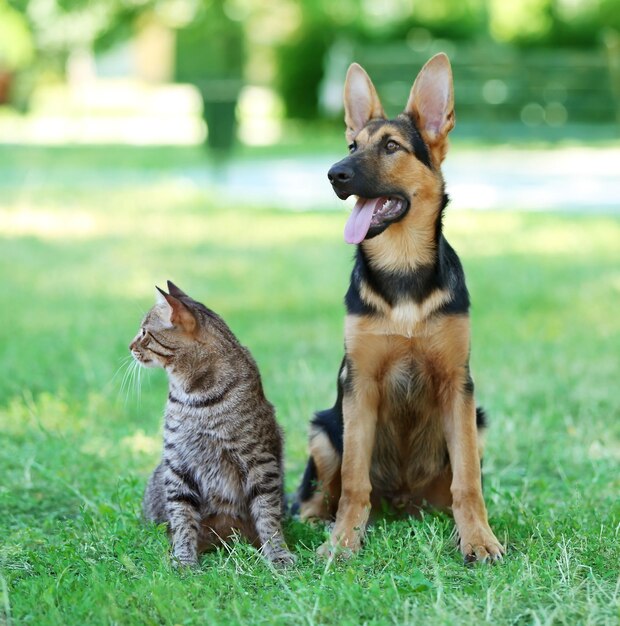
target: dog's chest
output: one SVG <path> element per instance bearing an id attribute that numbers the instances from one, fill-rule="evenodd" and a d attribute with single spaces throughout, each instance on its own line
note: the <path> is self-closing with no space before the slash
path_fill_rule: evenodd
<path id="1" fill-rule="evenodd" d="M 387 365 L 379 382 L 380 395 L 378 417 L 371 475 L 372 484 L 384 491 L 414 491 L 442 471 L 447 461 L 446 444 L 441 425 L 441 418 L 435 381 L 432 375 L 432 365 L 424 353 L 416 349 L 409 341 L 398 350 L 394 350 L 395 357 Z"/>

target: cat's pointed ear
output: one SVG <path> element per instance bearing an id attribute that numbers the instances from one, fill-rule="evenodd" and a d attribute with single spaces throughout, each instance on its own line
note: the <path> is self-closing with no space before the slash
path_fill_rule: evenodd
<path id="1" fill-rule="evenodd" d="M 166 294 L 157 286 L 156 285 L 155 298 L 156 304 L 168 303 L 165 297 Z"/>
<path id="2" fill-rule="evenodd" d="M 346 138 L 348 142 L 352 142 L 366 124 L 372 119 L 378 118 L 385 119 L 385 114 L 375 88 L 367 73 L 359 64 L 353 62 L 348 69 L 344 87 L 344 100 L 346 131 Z"/>
<path id="3" fill-rule="evenodd" d="M 171 295 L 175 297 L 188 297 L 186 293 L 182 291 L 182 290 L 169 280 L 167 280 L 167 285 L 170 296 Z"/>
<path id="4" fill-rule="evenodd" d="M 431 58 L 420 71 L 412 87 L 408 101 L 404 112 L 413 119 L 434 156 L 437 163 L 441 163 L 447 150 L 447 135 L 455 125 L 453 80 L 450 62 L 445 53 L 439 53 Z"/>
<path id="5" fill-rule="evenodd" d="M 197 326 L 197 321 L 190 309 L 174 296 L 166 293 L 158 287 L 156 288 L 164 298 L 170 308 L 170 316 L 169 320 L 171 324 L 182 329 L 189 334 L 193 334 Z"/>

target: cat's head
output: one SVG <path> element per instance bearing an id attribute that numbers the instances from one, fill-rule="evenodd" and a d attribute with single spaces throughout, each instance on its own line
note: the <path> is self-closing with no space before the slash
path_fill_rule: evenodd
<path id="1" fill-rule="evenodd" d="M 197 346 L 207 347 L 214 339 L 214 332 L 221 331 L 220 326 L 225 326 L 219 317 L 200 303 L 195 301 L 170 281 L 167 282 L 169 294 L 158 288 L 157 302 L 145 316 L 138 333 L 130 344 L 129 348 L 135 360 L 145 367 L 167 367 L 182 359 L 188 354 L 196 351 Z"/>

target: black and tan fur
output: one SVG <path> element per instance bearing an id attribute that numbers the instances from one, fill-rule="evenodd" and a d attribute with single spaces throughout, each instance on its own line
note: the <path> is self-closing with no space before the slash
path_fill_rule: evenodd
<path id="1" fill-rule="evenodd" d="M 163 458 L 148 481 L 143 503 L 146 519 L 159 523 L 167 523 L 176 562 L 183 565 L 195 565 L 200 554 L 239 533 L 261 549 L 266 558 L 277 564 L 290 564 L 293 560 L 282 535 L 283 490 L 282 435 L 275 419 L 274 407 L 265 398 L 258 368 L 249 351 L 241 345 L 221 318 L 168 282 L 169 294 L 160 290 L 161 299 L 147 314 L 130 348 L 135 359 L 144 366 L 165 368 L 169 382 L 169 393 L 165 413 Z"/>
<path id="2" fill-rule="evenodd" d="M 473 382 L 469 370 L 470 340 L 469 298 L 461 263 L 442 233 L 442 217 L 447 201 L 440 167 L 447 150 L 447 135 L 454 125 L 452 77 L 448 57 L 439 53 L 426 64 L 415 81 L 403 114 L 388 121 L 369 77 L 359 65 L 350 66 L 344 89 L 346 132 L 351 154 L 330 168 L 329 178 L 340 199 L 353 195 L 364 198 L 390 197 L 399 199 L 402 212 L 384 221 L 380 214 L 357 249 L 350 285 L 346 295 L 345 354 L 338 376 L 338 396 L 334 408 L 317 413 L 311 425 L 310 458 L 299 492 L 301 518 L 336 519 L 330 540 L 319 549 L 325 555 L 340 547 L 354 552 L 359 549 L 371 508 L 386 502 L 402 512 L 414 513 L 423 505 L 452 511 L 460 538 L 460 548 L 467 561 L 499 559 L 504 551 L 489 526 L 481 486 L 482 429 L 484 414 L 475 407 Z"/>

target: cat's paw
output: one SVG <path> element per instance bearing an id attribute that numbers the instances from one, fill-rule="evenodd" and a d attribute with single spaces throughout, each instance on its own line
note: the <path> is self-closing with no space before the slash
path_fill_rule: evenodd
<path id="1" fill-rule="evenodd" d="M 291 553 L 285 550 L 272 554 L 268 555 L 268 559 L 274 566 L 283 568 L 291 566 L 295 564 L 297 560 L 297 557 Z"/>
<path id="2" fill-rule="evenodd" d="M 198 566 L 198 559 L 196 555 L 190 554 L 173 554 L 171 560 L 171 564 L 175 569 L 179 569 L 192 568 Z"/>

